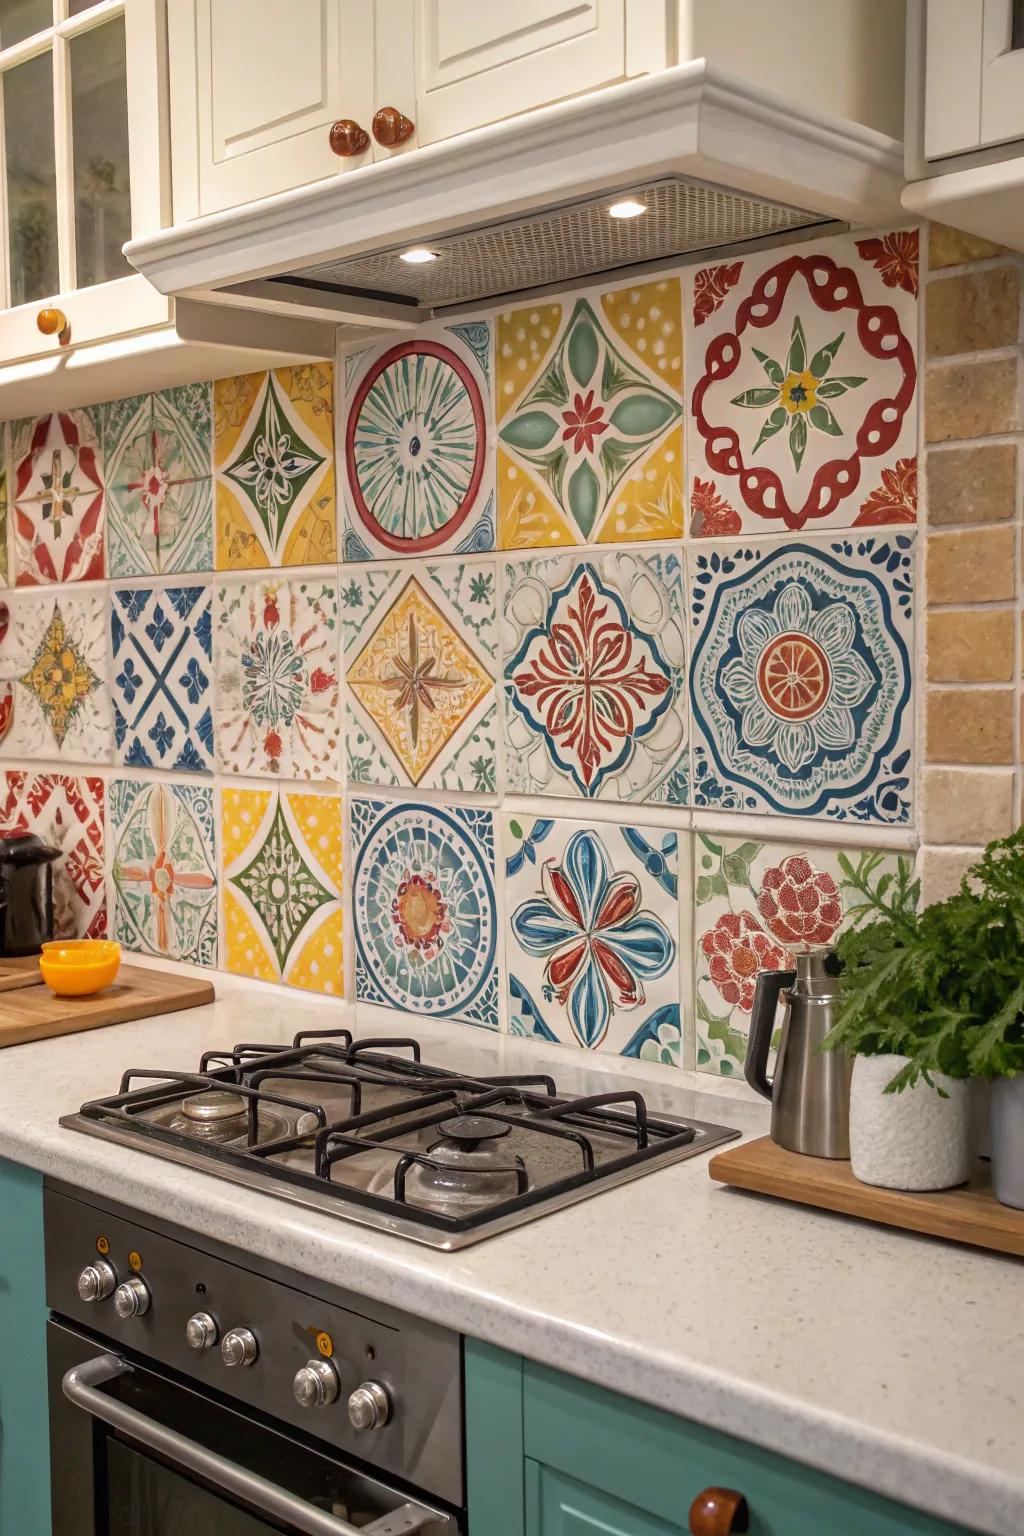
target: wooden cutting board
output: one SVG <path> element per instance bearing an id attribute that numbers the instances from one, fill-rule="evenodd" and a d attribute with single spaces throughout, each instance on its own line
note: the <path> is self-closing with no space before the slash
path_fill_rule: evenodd
<path id="1" fill-rule="evenodd" d="M 0 993 L 40 984 L 41 980 L 37 955 L 0 960 Z"/>
<path id="2" fill-rule="evenodd" d="M 1008 1254 L 1024 1257 L 1024 1213 L 999 1203 L 991 1191 L 987 1163 L 978 1161 L 976 1174 L 968 1185 L 950 1190 L 924 1193 L 907 1193 L 864 1185 L 853 1176 L 849 1161 L 814 1158 L 790 1152 L 764 1137 L 715 1155 L 708 1164 L 711 1178 L 730 1186 Z"/>
<path id="3" fill-rule="evenodd" d="M 37 978 L 37 984 L 0 992 L 0 1048 L 195 1007 L 214 1001 L 215 993 L 211 982 L 144 968 L 123 965 L 114 984 L 96 996 L 80 998 L 58 998 Z M 28 962 L 0 962 L 0 969 L 24 967 Z"/>

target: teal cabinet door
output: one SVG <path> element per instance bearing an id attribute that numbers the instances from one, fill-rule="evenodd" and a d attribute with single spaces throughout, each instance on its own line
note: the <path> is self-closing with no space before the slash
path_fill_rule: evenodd
<path id="1" fill-rule="evenodd" d="M 49 1536 L 51 1525 L 45 1323 L 46 1319 L 41 1175 L 34 1172 L 0 1158 L 0 1534 L 14 1536 Z"/>
<path id="2" fill-rule="evenodd" d="M 580 1483 L 529 1459 L 526 1463 L 526 1536 L 684 1536 L 685 1527 L 667 1523 L 645 1512 Z"/>

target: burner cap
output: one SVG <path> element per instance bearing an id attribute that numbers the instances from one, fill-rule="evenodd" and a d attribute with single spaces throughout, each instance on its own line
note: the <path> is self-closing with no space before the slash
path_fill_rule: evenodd
<path id="1" fill-rule="evenodd" d="M 500 1138 L 508 1134 L 511 1127 L 501 1121 L 482 1115 L 463 1115 L 441 1122 L 437 1128 L 447 1138 L 458 1141 L 477 1142 Z"/>
<path id="2" fill-rule="evenodd" d="M 185 1098 L 180 1105 L 181 1112 L 187 1119 L 206 1124 L 236 1119 L 246 1116 L 247 1106 L 245 1097 L 227 1090 L 213 1089 Z"/>

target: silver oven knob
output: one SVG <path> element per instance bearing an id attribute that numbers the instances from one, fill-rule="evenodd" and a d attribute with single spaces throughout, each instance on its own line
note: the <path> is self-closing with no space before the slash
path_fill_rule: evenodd
<path id="1" fill-rule="evenodd" d="M 112 1294 L 117 1285 L 117 1276 L 115 1270 L 106 1260 L 99 1259 L 83 1268 L 78 1278 L 77 1287 L 79 1298 L 84 1302 L 90 1303 L 104 1300 Z"/>
<path id="2" fill-rule="evenodd" d="M 340 1385 L 337 1370 L 328 1359 L 312 1359 L 296 1373 L 293 1383 L 293 1390 L 296 1401 L 304 1408 L 317 1408 L 329 1405 L 336 1401 L 340 1390 Z"/>
<path id="3" fill-rule="evenodd" d="M 185 1331 L 186 1341 L 190 1348 L 199 1351 L 207 1350 L 217 1342 L 218 1334 L 217 1324 L 212 1316 L 206 1312 L 199 1312 L 187 1320 Z"/>
<path id="4" fill-rule="evenodd" d="M 225 1334 L 221 1344 L 221 1354 L 226 1367 L 251 1366 L 257 1358 L 258 1352 L 257 1340 L 250 1329 L 242 1327 L 231 1330 Z"/>
<path id="5" fill-rule="evenodd" d="M 391 1416 L 392 1406 L 387 1392 L 380 1384 L 370 1381 L 362 1384 L 352 1392 L 348 1400 L 348 1415 L 351 1423 L 357 1430 L 378 1429 L 386 1425 Z"/>
<path id="6" fill-rule="evenodd" d="M 114 1306 L 118 1317 L 124 1320 L 143 1315 L 149 1310 L 151 1299 L 149 1288 L 141 1278 L 134 1276 L 119 1285 L 114 1293 Z"/>

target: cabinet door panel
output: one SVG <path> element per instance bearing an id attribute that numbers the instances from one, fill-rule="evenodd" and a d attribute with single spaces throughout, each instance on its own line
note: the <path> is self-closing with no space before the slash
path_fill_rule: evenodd
<path id="1" fill-rule="evenodd" d="M 46 1319 L 41 1175 L 0 1158 L 0 1306 L 0 1531 L 38 1536 L 50 1530 L 50 1478 L 45 1325 Z"/>
<path id="2" fill-rule="evenodd" d="M 1014 0 L 984 0 L 982 56 L 980 133 L 979 140 L 982 147 L 1024 137 L 1024 39 L 1014 36 Z"/>
<path id="3" fill-rule="evenodd" d="M 424 144 L 619 80 L 626 74 L 625 0 L 520 0 L 512 7 L 503 0 L 414 0 L 412 14 L 415 54 L 413 73 L 418 143 Z M 391 70 L 408 47 L 408 10 L 388 0 L 377 0 L 379 93 L 387 95 Z"/>
<path id="4" fill-rule="evenodd" d="M 668 1524 L 607 1494 L 579 1483 L 533 1461 L 526 1462 L 527 1515 L 526 1536 L 681 1536 L 686 1527 Z"/>
<path id="5" fill-rule="evenodd" d="M 271 195 L 347 169 L 367 159 L 339 160 L 329 146 L 329 127 L 339 117 L 352 117 L 368 126 L 371 110 L 373 36 L 370 7 L 355 0 L 248 0 L 185 0 L 169 9 L 172 146 L 176 221 Z"/>

